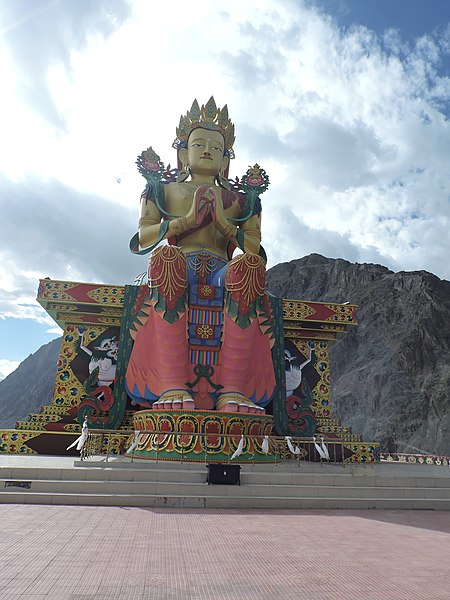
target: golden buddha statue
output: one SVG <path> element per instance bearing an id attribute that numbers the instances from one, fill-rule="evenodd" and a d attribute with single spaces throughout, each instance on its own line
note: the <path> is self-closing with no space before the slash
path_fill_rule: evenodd
<path id="1" fill-rule="evenodd" d="M 234 126 L 228 117 L 227 106 L 218 109 L 213 98 L 200 108 L 196 100 L 186 115 L 181 117 L 174 146 L 177 150 L 178 169 L 166 169 L 151 147 L 138 158 L 137 165 L 149 183 L 142 195 L 139 228 L 130 245 L 135 253 L 151 252 L 148 271 L 148 284 L 142 285 L 135 307 L 135 324 L 131 332 L 134 344 L 126 375 L 127 392 L 135 404 L 160 410 L 215 409 L 222 412 L 262 413 L 272 397 L 276 386 L 271 354 L 271 309 L 265 289 L 265 255 L 261 245 L 261 205 L 258 195 L 267 189 L 268 177 L 257 164 L 239 182 L 227 179 L 230 159 L 234 157 Z M 235 248 L 240 248 L 243 253 L 232 258 Z"/>

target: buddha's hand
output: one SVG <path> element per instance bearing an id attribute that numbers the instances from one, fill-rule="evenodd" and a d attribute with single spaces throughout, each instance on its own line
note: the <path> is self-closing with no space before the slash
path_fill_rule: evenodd
<path id="1" fill-rule="evenodd" d="M 209 188 L 214 192 L 214 204 L 212 208 L 212 219 L 217 230 L 222 233 L 228 227 L 229 223 L 224 211 L 222 200 L 219 191 L 213 188 Z"/>
<path id="2" fill-rule="evenodd" d="M 215 189 L 206 185 L 202 185 L 195 191 L 192 205 L 187 217 L 189 223 L 193 215 L 195 221 L 195 225 L 200 225 L 208 214 L 211 214 L 214 221 L 215 207 Z"/>
<path id="3" fill-rule="evenodd" d="M 186 221 L 188 229 L 193 229 L 201 224 L 206 215 L 209 211 L 208 204 L 203 198 L 208 187 L 209 186 L 200 186 L 194 193 L 192 203 L 190 208 L 186 216 Z"/>

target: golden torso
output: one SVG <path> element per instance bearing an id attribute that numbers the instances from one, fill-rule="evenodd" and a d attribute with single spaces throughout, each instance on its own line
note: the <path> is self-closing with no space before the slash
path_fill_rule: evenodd
<path id="1" fill-rule="evenodd" d="M 191 232 L 176 243 L 185 252 L 199 250 L 204 248 L 208 248 L 213 252 L 225 258 L 228 241 L 221 235 L 212 222 L 206 225 L 203 224 L 200 229 Z M 165 185 L 165 210 L 172 215 L 182 216 L 186 216 L 189 211 L 193 201 L 193 197 L 196 190 L 199 186 L 190 182 L 184 183 L 173 183 Z M 240 216 L 240 210 L 239 203 L 236 201 L 225 210 L 226 217 L 232 221 Z M 215 186 L 216 196 L 218 202 L 222 202 L 222 188 Z"/>
<path id="2" fill-rule="evenodd" d="M 163 234 L 166 239 L 176 239 L 183 252 L 207 249 L 227 259 L 227 248 L 229 243 L 240 247 L 244 252 L 259 253 L 260 247 L 260 214 L 251 215 L 243 222 L 234 220 L 241 218 L 241 208 L 238 195 L 225 209 L 223 202 L 224 192 L 215 182 L 217 177 L 225 173 L 230 159 L 225 149 L 225 140 L 221 132 L 207 128 L 198 127 L 189 134 L 187 145 L 179 150 L 178 158 L 183 166 L 182 174 L 185 168 L 189 167 L 191 181 L 175 182 L 164 185 L 164 210 L 172 216 Z M 144 198 L 141 204 L 141 218 L 139 224 L 139 243 L 142 248 L 153 246 L 161 240 L 160 223 L 164 216 L 154 203 Z M 246 235 L 243 243 L 241 232 Z"/>

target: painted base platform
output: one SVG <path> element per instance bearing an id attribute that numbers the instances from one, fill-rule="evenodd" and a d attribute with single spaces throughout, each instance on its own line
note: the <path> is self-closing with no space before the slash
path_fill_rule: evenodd
<path id="1" fill-rule="evenodd" d="M 262 444 L 265 435 L 271 435 L 273 426 L 273 417 L 268 415 L 260 415 L 237 413 L 221 413 L 214 411 L 164 411 L 145 410 L 134 412 L 134 430 L 155 431 L 159 433 L 145 433 L 139 435 L 139 441 L 133 452 L 133 457 L 142 459 L 196 462 L 225 462 L 229 460 L 238 447 L 242 434 L 245 438 L 242 453 L 232 462 L 241 463 L 252 463 L 275 462 L 277 456 L 270 448 L 267 454 L 262 451 Z"/>

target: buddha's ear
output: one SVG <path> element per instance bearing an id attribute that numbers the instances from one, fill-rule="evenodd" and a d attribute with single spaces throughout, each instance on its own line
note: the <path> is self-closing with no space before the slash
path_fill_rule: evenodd
<path id="1" fill-rule="evenodd" d="M 179 159 L 184 165 L 187 165 L 188 161 L 188 153 L 187 148 L 181 148 L 178 153 Z"/>
<path id="2" fill-rule="evenodd" d="M 221 167 L 221 171 L 224 172 L 226 171 L 229 165 L 229 160 L 230 160 L 228 156 L 224 155 L 223 159 L 222 160 Z"/>

